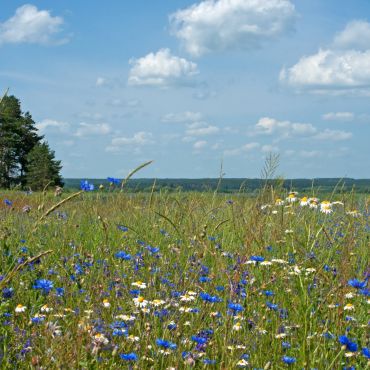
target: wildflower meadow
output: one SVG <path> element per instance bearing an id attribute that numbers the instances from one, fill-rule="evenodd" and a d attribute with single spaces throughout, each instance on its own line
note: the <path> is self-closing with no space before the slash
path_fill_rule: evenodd
<path id="1" fill-rule="evenodd" d="M 30 193 L 11 191 L 1 193 L 1 252 L 0 359 L 2 368 L 75 369 L 121 368 L 142 369 L 235 369 L 369 369 L 370 348 L 369 343 L 369 199 L 364 195 L 348 193 L 301 194 L 266 185 L 258 195 L 239 194 L 229 195 L 212 192 L 158 192 L 133 194 L 123 191 L 113 180 L 109 188 L 97 188 L 83 180 L 80 191 L 55 197 L 51 192 Z"/>

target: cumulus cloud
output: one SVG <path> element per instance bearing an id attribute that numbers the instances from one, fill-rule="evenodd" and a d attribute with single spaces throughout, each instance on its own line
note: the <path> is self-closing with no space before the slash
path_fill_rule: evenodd
<path id="1" fill-rule="evenodd" d="M 343 122 L 353 121 L 355 117 L 354 113 L 350 112 L 330 112 L 328 113 L 327 113 L 322 116 L 323 120 L 330 121 L 345 121 Z"/>
<path id="2" fill-rule="evenodd" d="M 215 134 L 219 132 L 221 130 L 217 127 L 212 125 L 210 125 L 205 122 L 194 122 L 196 123 L 189 124 L 187 129 L 185 133 L 186 135 L 191 137 L 198 136 L 206 136 Z"/>
<path id="3" fill-rule="evenodd" d="M 304 123 L 296 123 L 288 121 L 280 121 L 273 118 L 268 117 L 264 117 L 259 120 L 255 126 L 255 132 L 259 134 L 263 134 L 270 135 L 274 134 L 281 138 L 285 138 L 297 136 L 304 136 L 311 135 L 317 132 L 317 130 L 312 124 Z"/>
<path id="4" fill-rule="evenodd" d="M 252 49 L 260 47 L 263 43 L 277 38 L 293 29 L 296 14 L 294 5 L 288 0 L 204 0 L 187 8 L 180 10 L 169 16 L 173 34 L 182 42 L 187 52 L 194 56 L 199 56 L 206 53 L 237 49 Z"/>
<path id="5" fill-rule="evenodd" d="M 186 123 L 199 121 L 202 119 L 202 115 L 200 112 L 184 111 L 186 112 L 174 113 L 169 113 L 165 115 L 161 118 L 161 121 L 165 123 Z"/>
<path id="6" fill-rule="evenodd" d="M 201 140 L 200 141 L 196 141 L 193 145 L 193 147 L 194 149 L 199 151 L 200 150 L 206 147 L 207 145 L 207 141 Z"/>
<path id="7" fill-rule="evenodd" d="M 368 50 L 370 47 L 370 23 L 362 20 L 353 20 L 347 24 L 343 31 L 339 32 L 335 37 L 333 43 L 335 47 L 340 48 L 347 49 Z"/>
<path id="8" fill-rule="evenodd" d="M 351 138 L 353 136 L 351 132 L 336 130 L 325 129 L 324 131 L 320 132 L 316 135 L 313 137 L 316 139 L 321 140 L 340 141 L 347 140 Z"/>
<path id="9" fill-rule="evenodd" d="M 296 64 L 289 68 L 285 68 L 280 72 L 280 81 L 300 90 L 307 90 L 313 93 L 342 94 L 370 94 L 370 23 L 362 21 L 354 21 L 349 23 L 343 31 L 336 36 L 331 47 L 327 48 L 321 49 L 315 54 L 307 56 L 303 56 Z"/>
<path id="10" fill-rule="evenodd" d="M 148 132 L 141 131 L 136 133 L 131 137 L 117 137 L 112 139 L 111 143 L 106 149 L 106 151 L 111 152 L 116 152 L 126 147 L 127 148 L 138 147 L 154 143 L 152 139 L 153 135 L 149 132 Z"/>
<path id="11" fill-rule="evenodd" d="M 70 126 L 69 123 L 50 119 L 45 119 L 42 121 L 37 123 L 36 126 L 38 130 L 42 133 L 46 132 L 47 131 L 55 131 L 64 133 L 69 131 Z"/>
<path id="12" fill-rule="evenodd" d="M 252 133 L 252 135 L 269 135 L 274 137 L 274 142 L 281 140 L 292 138 L 307 138 L 315 140 L 339 141 L 351 139 L 353 133 L 346 131 L 326 129 L 322 131 L 318 129 L 310 123 L 295 123 L 287 120 L 285 121 L 280 121 L 276 119 L 268 117 L 262 117 L 256 124 Z M 276 150 L 267 150 L 271 152 Z"/>
<path id="13" fill-rule="evenodd" d="M 105 123 L 99 123 L 95 124 L 82 122 L 83 123 L 80 123 L 78 128 L 74 134 L 74 136 L 81 137 L 91 136 L 98 135 L 106 135 L 110 133 L 111 131 L 111 126 Z"/>
<path id="14" fill-rule="evenodd" d="M 225 150 L 224 153 L 225 156 L 236 156 L 241 155 L 241 154 L 250 152 L 260 147 L 260 144 L 256 142 L 250 142 L 252 143 L 248 143 L 240 147 L 229 149 Z"/>
<path id="15" fill-rule="evenodd" d="M 138 59 L 130 59 L 131 69 L 129 73 L 128 85 L 145 86 L 167 87 L 173 85 L 189 84 L 194 76 L 198 74 L 197 64 L 180 57 L 172 55 L 169 49 L 161 49 L 156 53 L 150 53 L 143 57 Z"/>
<path id="16" fill-rule="evenodd" d="M 103 86 L 107 84 L 107 80 L 103 77 L 98 77 L 96 81 L 96 86 L 99 87 Z"/>
<path id="17" fill-rule="evenodd" d="M 57 43 L 64 43 L 67 39 L 59 40 L 54 39 L 53 36 L 60 32 L 63 22 L 63 18 L 58 16 L 52 16 L 50 12 L 46 10 L 38 10 L 36 6 L 26 4 L 17 9 L 13 17 L 10 18 L 3 23 L 0 23 L 0 44 L 13 43 L 13 44 L 20 43 L 46 44 Z"/>

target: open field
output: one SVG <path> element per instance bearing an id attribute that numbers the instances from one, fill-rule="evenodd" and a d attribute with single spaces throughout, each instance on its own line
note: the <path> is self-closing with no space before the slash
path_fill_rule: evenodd
<path id="1" fill-rule="evenodd" d="M 366 195 L 334 194 L 326 205 L 312 200 L 300 200 L 305 194 L 287 196 L 283 191 L 265 190 L 254 196 L 201 193 L 177 193 L 131 194 L 116 192 L 83 192 L 54 209 L 50 208 L 71 194 L 55 198 L 52 194 L 13 192 L 1 192 L 0 218 L 1 260 L 0 352 L 2 368 L 79 369 L 103 368 L 170 369 L 196 368 L 311 369 L 365 369 L 369 367 L 369 243 L 369 205 Z"/>

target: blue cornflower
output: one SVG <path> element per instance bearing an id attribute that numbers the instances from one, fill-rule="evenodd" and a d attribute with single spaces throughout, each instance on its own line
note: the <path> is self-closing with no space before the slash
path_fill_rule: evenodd
<path id="1" fill-rule="evenodd" d="M 357 279 L 350 279 L 347 284 L 357 289 L 362 289 L 366 288 L 367 283 L 366 279 L 365 281 L 360 281 Z"/>
<path id="2" fill-rule="evenodd" d="M 274 292 L 269 290 L 264 290 L 263 293 L 267 296 L 273 296 L 274 294 Z"/>
<path id="3" fill-rule="evenodd" d="M 203 363 L 206 365 L 212 365 L 216 364 L 216 360 L 214 360 L 206 358 L 207 359 L 203 359 Z"/>
<path id="4" fill-rule="evenodd" d="M 369 359 L 370 359 L 370 349 L 365 347 L 363 349 L 362 347 L 362 352 L 363 356 Z"/>
<path id="5" fill-rule="evenodd" d="M 136 361 L 138 360 L 138 356 L 137 354 L 132 352 L 132 353 L 125 354 L 121 354 L 119 355 L 122 360 L 129 361 Z"/>
<path id="6" fill-rule="evenodd" d="M 154 254 L 158 253 L 160 249 L 157 247 L 153 247 L 149 245 L 146 247 L 148 251 L 152 254 Z"/>
<path id="7" fill-rule="evenodd" d="M 65 292 L 64 288 L 60 287 L 58 288 L 56 288 L 56 292 L 57 296 L 64 296 L 64 292 Z"/>
<path id="8" fill-rule="evenodd" d="M 93 186 L 95 185 L 91 184 L 86 180 L 81 180 L 80 185 L 81 190 L 88 191 L 93 191 L 95 187 Z"/>
<path id="9" fill-rule="evenodd" d="M 2 295 L 4 299 L 8 299 L 12 298 L 12 297 L 14 294 L 14 289 L 10 287 L 11 288 L 4 288 L 2 292 Z"/>
<path id="10" fill-rule="evenodd" d="M 121 182 L 121 180 L 113 177 L 107 177 L 107 180 L 111 183 L 115 185 L 119 185 Z"/>
<path id="11" fill-rule="evenodd" d="M 193 335 L 192 338 L 191 336 L 192 341 L 196 342 L 197 344 L 201 344 L 201 345 L 205 344 L 208 340 L 208 338 Z"/>
<path id="12" fill-rule="evenodd" d="M 346 346 L 346 349 L 351 352 L 356 352 L 358 348 L 357 344 L 349 339 L 347 336 L 343 335 L 338 337 L 339 342 L 343 345 Z"/>
<path id="13" fill-rule="evenodd" d="M 278 311 L 278 306 L 277 304 L 273 304 L 273 303 L 267 301 L 266 304 L 266 306 L 272 310 L 276 311 L 277 309 Z"/>
<path id="14" fill-rule="evenodd" d="M 177 347 L 178 346 L 174 343 L 170 341 L 165 340 L 160 338 L 159 337 L 156 341 L 156 343 L 157 345 L 166 349 L 170 349 L 175 350 Z"/>
<path id="15" fill-rule="evenodd" d="M 202 276 L 199 278 L 199 282 L 203 283 L 208 282 L 212 281 L 210 280 L 212 279 L 206 276 Z"/>
<path id="16" fill-rule="evenodd" d="M 31 321 L 34 324 L 38 324 L 42 323 L 45 319 L 44 317 L 40 316 L 36 316 L 32 318 Z"/>
<path id="17" fill-rule="evenodd" d="M 251 256 L 250 259 L 252 261 L 259 263 L 259 262 L 263 262 L 265 259 L 264 257 L 260 256 L 253 255 L 255 256 Z"/>
<path id="18" fill-rule="evenodd" d="M 117 227 L 120 231 L 125 232 L 129 231 L 128 230 L 128 227 L 121 225 L 117 225 Z"/>
<path id="19" fill-rule="evenodd" d="M 53 282 L 49 280 L 45 279 L 38 279 L 35 281 L 35 285 L 34 283 L 33 288 L 38 290 L 42 290 L 44 294 L 48 294 L 53 288 Z"/>
<path id="20" fill-rule="evenodd" d="M 113 336 L 125 336 L 123 335 L 127 336 L 128 333 L 126 329 L 123 329 L 115 328 L 112 333 Z"/>
<path id="21" fill-rule="evenodd" d="M 232 302 L 228 304 L 228 308 L 233 311 L 234 315 L 236 312 L 240 312 L 244 310 L 243 306 L 242 305 L 237 303 L 232 303 Z"/>
<path id="22" fill-rule="evenodd" d="M 360 289 L 359 288 L 358 293 L 365 296 L 370 296 L 370 290 L 366 288 L 364 289 Z"/>
<path id="23" fill-rule="evenodd" d="M 7 199 L 5 199 L 4 202 L 4 204 L 10 207 L 13 205 L 13 202 Z"/>
<path id="24" fill-rule="evenodd" d="M 133 257 L 129 254 L 123 251 L 120 251 L 115 254 L 115 257 L 123 260 L 131 260 L 132 258 Z"/>
<path id="25" fill-rule="evenodd" d="M 283 362 L 287 364 L 292 364 L 296 362 L 296 358 L 295 357 L 283 356 L 282 359 Z"/>
<path id="26" fill-rule="evenodd" d="M 201 293 L 200 294 L 200 298 L 205 301 L 208 302 L 213 303 L 222 302 L 222 299 L 216 296 L 213 296 L 207 293 L 203 292 Z"/>
<path id="27" fill-rule="evenodd" d="M 282 346 L 284 349 L 288 349 L 291 348 L 291 344 L 288 342 L 282 342 Z"/>

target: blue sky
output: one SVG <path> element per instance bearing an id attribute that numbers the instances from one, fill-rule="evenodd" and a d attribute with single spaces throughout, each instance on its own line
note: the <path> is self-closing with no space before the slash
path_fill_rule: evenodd
<path id="1" fill-rule="evenodd" d="M 13 0 L 0 0 L 0 88 L 10 87 L 10 92 L 20 99 L 24 110 L 28 110 L 63 164 L 63 176 L 68 177 L 122 177 L 142 162 L 152 160 L 156 161 L 140 173 L 140 177 L 218 177 L 221 160 L 227 177 L 258 177 L 268 152 L 279 152 L 281 160 L 279 173 L 286 177 L 369 177 L 370 131 L 370 6 L 369 0 L 215 0 L 211 1 L 159 0 L 114 1 L 106 2 L 94 0 L 88 2 L 71 0 L 25 2 Z"/>

